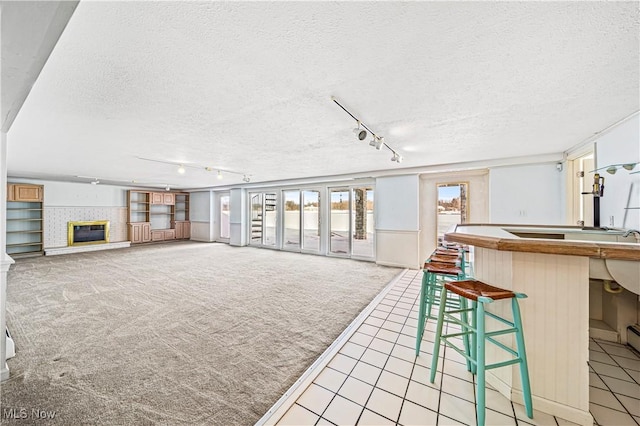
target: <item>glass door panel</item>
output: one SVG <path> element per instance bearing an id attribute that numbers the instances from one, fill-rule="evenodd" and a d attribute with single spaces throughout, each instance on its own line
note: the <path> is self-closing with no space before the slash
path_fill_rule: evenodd
<path id="1" fill-rule="evenodd" d="M 439 246 L 442 242 L 445 234 L 455 225 L 468 222 L 468 184 L 465 182 L 457 182 L 455 183 L 437 184 L 437 221 L 436 225 L 437 231 L 437 243 Z"/>
<path id="2" fill-rule="evenodd" d="M 276 246 L 277 242 L 277 195 L 274 193 L 264 193 L 264 200 L 263 233 L 263 239 L 262 244 L 266 246 Z"/>
<path id="3" fill-rule="evenodd" d="M 255 245 L 262 245 L 263 229 L 263 199 L 262 194 L 251 194 L 251 217 L 250 244 Z"/>
<path id="4" fill-rule="evenodd" d="M 350 242 L 351 244 L 350 233 L 351 226 L 349 213 L 350 207 L 350 191 L 347 189 L 330 189 L 330 253 L 335 254 L 348 256 L 351 251 Z"/>
<path id="5" fill-rule="evenodd" d="M 230 210 L 229 205 L 230 195 L 221 195 L 220 198 L 220 238 L 227 241 L 230 237 Z"/>
<path id="6" fill-rule="evenodd" d="M 300 191 L 294 190 L 296 191 L 283 191 L 284 205 L 283 232 L 283 249 L 292 250 L 300 250 Z"/>
<path id="7" fill-rule="evenodd" d="M 374 222 L 373 218 L 374 200 L 374 192 L 372 188 L 367 187 L 361 188 L 353 188 L 351 211 L 351 222 L 353 227 L 352 238 L 352 256 L 365 257 L 369 258 L 374 256 Z"/>
<path id="8" fill-rule="evenodd" d="M 319 252 L 320 248 L 320 217 L 319 213 L 320 207 L 320 191 L 307 191 L 302 191 L 303 203 L 303 212 L 302 223 L 303 233 L 302 250 L 309 251 Z"/>

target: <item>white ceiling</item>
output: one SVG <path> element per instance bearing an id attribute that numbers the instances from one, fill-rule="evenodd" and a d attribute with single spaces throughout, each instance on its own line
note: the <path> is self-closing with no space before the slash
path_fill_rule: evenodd
<path id="1" fill-rule="evenodd" d="M 97 177 L 101 180 L 191 188 L 241 183 L 242 174 L 215 178 L 217 168 L 250 174 L 253 182 L 363 172 L 562 152 L 640 109 L 639 3 L 635 2 L 95 2 L 81 1 L 8 133 L 8 176 L 88 181 L 75 176 Z M 355 121 L 330 100 L 332 95 L 404 157 L 403 164 L 392 163 L 390 151 L 377 151 L 354 137 Z M 180 176 L 172 163 L 193 166 Z M 167 162 L 145 161 L 139 157 Z"/>

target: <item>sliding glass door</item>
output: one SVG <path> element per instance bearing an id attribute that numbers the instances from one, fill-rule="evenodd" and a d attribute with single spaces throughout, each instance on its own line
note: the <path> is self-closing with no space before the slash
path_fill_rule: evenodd
<path id="1" fill-rule="evenodd" d="M 374 256 L 374 225 L 373 221 L 374 199 L 374 192 L 372 188 L 368 187 L 352 188 L 351 222 L 353 227 L 352 238 L 352 256 L 359 257 L 370 258 Z"/>
<path id="2" fill-rule="evenodd" d="M 317 253 L 320 251 L 320 233 L 321 229 L 320 222 L 320 192 L 316 190 L 306 190 L 302 192 L 303 215 L 302 218 L 302 249 L 305 251 Z"/>
<path id="3" fill-rule="evenodd" d="M 250 195 L 251 210 L 250 239 L 250 244 L 255 245 L 269 246 L 273 247 L 277 246 L 277 193 L 255 193 Z"/>
<path id="4" fill-rule="evenodd" d="M 374 192 L 372 187 L 354 187 L 350 188 L 330 188 L 330 195 L 331 204 L 330 211 L 330 221 L 329 252 L 333 255 L 362 258 L 373 258 L 375 254 L 374 245 Z"/>
<path id="5" fill-rule="evenodd" d="M 300 199 L 301 195 L 300 191 L 296 190 L 294 191 L 283 191 L 284 206 L 283 229 L 283 249 L 290 250 L 299 251 L 301 246 L 300 239 L 300 222 L 301 218 L 300 209 Z"/>
<path id="6" fill-rule="evenodd" d="M 225 242 L 229 242 L 230 236 L 230 195 L 220 195 L 219 200 L 219 240 Z"/>
<path id="7" fill-rule="evenodd" d="M 350 220 L 350 190 L 347 188 L 332 188 L 330 191 L 330 236 L 329 251 L 333 254 L 345 256 L 349 256 L 351 252 L 351 246 L 350 231 L 351 227 Z"/>

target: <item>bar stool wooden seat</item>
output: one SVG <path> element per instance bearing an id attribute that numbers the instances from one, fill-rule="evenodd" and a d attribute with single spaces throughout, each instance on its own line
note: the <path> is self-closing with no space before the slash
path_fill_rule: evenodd
<path id="1" fill-rule="evenodd" d="M 486 370 L 515 364 L 519 364 L 525 410 L 528 417 L 533 418 L 532 401 L 525 345 L 518 299 L 528 297 L 524 294 L 516 293 L 474 280 L 463 280 L 446 282 L 440 296 L 440 307 L 436 331 L 430 378 L 432 384 L 435 379 L 439 350 L 441 341 L 465 357 L 471 365 L 471 370 L 476 376 L 477 424 L 481 426 L 485 424 L 485 374 Z M 485 310 L 485 305 L 501 299 L 511 299 L 513 322 Z M 485 357 L 486 342 L 490 342 L 504 350 L 511 355 L 511 359 L 487 365 Z M 494 331 L 485 331 L 485 320 L 487 316 L 505 324 L 507 328 Z M 498 341 L 493 336 L 515 334 L 516 351 Z M 442 334 L 444 320 L 450 323 L 458 323 L 461 327 L 461 331 L 447 334 Z M 464 342 L 470 335 L 471 339 L 471 351 L 466 347 L 462 349 L 456 346 L 450 339 L 462 337 Z M 451 292 L 459 298 L 461 307 L 452 309 L 447 308 L 447 301 Z M 469 323 L 467 314 L 471 313 L 471 322 Z"/>
<path id="2" fill-rule="evenodd" d="M 449 280 L 457 280 L 464 279 L 464 272 L 460 265 L 458 258 L 445 261 L 431 261 L 436 256 L 432 256 L 424 265 L 423 270 L 423 277 L 421 287 L 419 310 L 415 348 L 417 357 L 419 355 L 425 327 L 425 323 L 427 319 L 436 319 L 436 317 L 431 315 L 432 306 L 438 303 L 438 297 L 442 287 L 443 282 Z M 456 303 L 452 301 L 448 303 Z"/>

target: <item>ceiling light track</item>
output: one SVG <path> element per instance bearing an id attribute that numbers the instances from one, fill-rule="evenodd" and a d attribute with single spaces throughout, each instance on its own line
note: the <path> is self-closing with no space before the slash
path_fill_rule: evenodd
<path id="1" fill-rule="evenodd" d="M 171 161 L 164 160 L 160 160 L 135 156 L 141 160 L 160 163 L 173 165 L 178 167 L 177 172 L 183 175 L 186 171 L 186 168 L 189 168 L 203 170 L 210 172 L 217 171 L 217 179 L 223 179 L 224 175 L 222 174 L 234 174 L 243 176 L 242 180 L 245 182 L 250 182 L 250 174 L 244 172 L 240 172 L 218 167 L 208 166 L 204 166 L 196 164 L 190 163 L 183 163 Z"/>
<path id="2" fill-rule="evenodd" d="M 356 134 L 359 140 L 364 140 L 367 136 L 366 132 L 369 132 L 373 138 L 369 143 L 369 145 L 374 147 L 378 150 L 381 150 L 383 146 L 393 153 L 391 160 L 393 162 L 402 163 L 403 157 L 397 151 L 387 144 L 383 136 L 379 136 L 348 110 L 332 95 L 331 100 L 356 121 L 358 127 L 353 130 Z M 366 129 L 362 131 L 361 127 Z"/>

